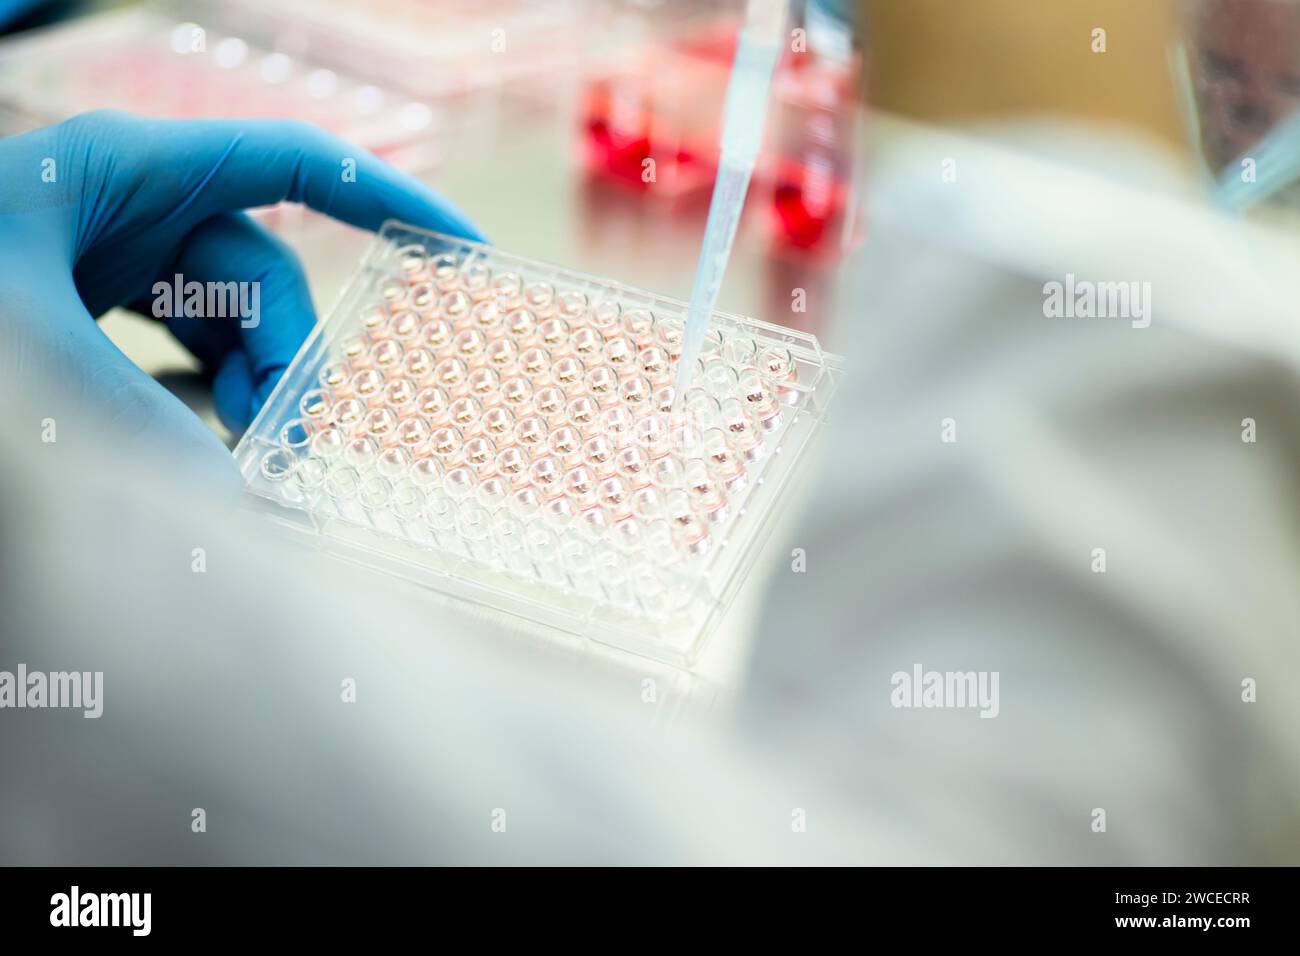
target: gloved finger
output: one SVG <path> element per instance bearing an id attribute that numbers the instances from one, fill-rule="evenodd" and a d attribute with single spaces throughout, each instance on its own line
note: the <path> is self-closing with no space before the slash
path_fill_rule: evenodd
<path id="1" fill-rule="evenodd" d="M 182 481 L 238 487 L 238 474 L 229 453 L 219 440 L 183 403 L 130 361 L 89 317 L 69 277 L 36 285 L 0 283 L 0 367 L 9 385 L 22 391 L 29 406 L 49 418 L 58 432 L 54 450 L 70 443 L 98 452 L 106 438 L 125 455 L 144 456 Z M 21 321 L 20 316 L 61 316 L 64 321 Z"/>
<path id="2" fill-rule="evenodd" d="M 242 213 L 228 213 L 206 220 L 189 234 L 178 254 L 173 277 L 161 279 L 156 289 L 171 296 L 165 320 L 177 338 L 214 372 L 214 400 L 219 418 L 232 432 L 241 433 L 252 420 L 314 326 L 315 314 L 305 276 L 296 255 L 285 243 Z M 200 314 L 192 314 L 182 307 L 191 302 L 202 305 Z M 198 291 L 202 303 L 190 297 Z"/>
<path id="3" fill-rule="evenodd" d="M 251 361 L 247 353 L 239 349 L 234 349 L 226 356 L 216 371 L 212 385 L 214 406 L 220 420 L 233 434 L 240 435 L 248 426 L 261 404 L 255 397 L 257 391 Z"/>
<path id="4" fill-rule="evenodd" d="M 190 227 L 217 214 L 288 201 L 297 202 L 352 225 L 373 231 L 389 218 L 479 241 L 485 238 L 461 211 L 427 186 L 362 149 L 305 122 L 273 120 L 152 120 L 121 114 L 94 114 L 90 122 L 141 124 L 138 134 L 148 145 L 149 155 L 141 165 L 149 177 L 148 188 L 157 192 L 162 204 L 155 207 L 159 225 L 183 224 Z"/>

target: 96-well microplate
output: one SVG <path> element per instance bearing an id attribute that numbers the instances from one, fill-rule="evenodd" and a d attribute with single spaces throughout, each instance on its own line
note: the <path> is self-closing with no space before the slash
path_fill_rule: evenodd
<path id="1" fill-rule="evenodd" d="M 298 525 L 342 553 L 528 620 L 676 663 L 690 664 L 737 589 L 780 502 L 780 492 L 822 417 L 839 367 L 811 335 L 716 312 L 691 386 L 677 403 L 674 385 L 685 303 L 498 251 L 483 245 L 390 222 L 379 234 L 329 319 L 313 333 L 235 452 L 251 492 L 301 513 Z"/>

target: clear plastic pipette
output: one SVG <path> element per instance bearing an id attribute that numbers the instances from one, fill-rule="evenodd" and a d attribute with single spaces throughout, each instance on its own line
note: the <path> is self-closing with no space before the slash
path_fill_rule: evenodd
<path id="1" fill-rule="evenodd" d="M 676 379 L 676 399 L 679 403 L 690 380 L 706 334 L 727 265 L 762 138 L 772 74 L 782 47 L 788 0 L 749 0 L 726 92 L 723 116 L 720 163 L 709 210 L 705 234 L 688 309 Z"/>

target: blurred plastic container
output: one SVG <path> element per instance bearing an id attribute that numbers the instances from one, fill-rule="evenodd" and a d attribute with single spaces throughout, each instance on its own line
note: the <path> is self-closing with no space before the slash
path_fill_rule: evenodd
<path id="1" fill-rule="evenodd" d="M 582 142 L 587 166 L 595 173 L 659 198 L 672 199 L 710 188 L 717 168 L 722 104 L 739 22 L 715 27 L 701 39 L 659 41 L 621 54 L 617 65 L 590 79 L 584 94 L 581 120 Z"/>
<path id="2" fill-rule="evenodd" d="M 0 47 L 0 101 L 16 111 L 53 123 L 92 109 L 113 108 L 161 118 L 289 118 L 310 121 L 408 169 L 426 168 L 436 155 L 433 145 L 440 118 L 437 105 L 338 69 L 308 52 L 289 54 L 267 32 L 239 30 L 216 6 L 180 4 L 161 7 L 133 8 L 60 24 Z"/>
<path id="3" fill-rule="evenodd" d="M 591 173 L 661 200 L 674 201 L 708 192 L 717 171 L 722 106 L 740 21 L 723 19 L 682 27 L 683 36 L 656 39 L 620 56 L 588 81 L 582 101 L 580 127 L 583 162 Z M 853 148 L 862 73 L 862 54 L 843 34 L 828 42 L 829 30 L 808 26 L 792 28 L 791 39 L 773 81 L 771 123 L 754 175 L 751 200 L 767 204 L 776 241 L 804 250 L 840 251 L 851 232 L 854 200 Z"/>
<path id="4" fill-rule="evenodd" d="M 802 51 L 786 58 L 790 67 L 779 74 L 774 83 L 774 134 L 771 141 L 770 188 L 774 233 L 783 243 L 801 250 L 839 252 L 852 240 L 855 223 L 855 124 L 860 121 L 859 100 L 862 83 L 863 58 L 843 24 L 825 16 L 817 16 L 817 7 L 810 7 L 800 41 Z"/>
<path id="5" fill-rule="evenodd" d="M 231 0 L 233 6 L 246 9 L 248 17 L 264 23 L 287 42 L 306 42 L 337 63 L 382 78 L 416 95 L 438 99 L 479 92 L 525 77 L 542 85 L 582 54 L 602 5 L 572 0 L 396 0 Z"/>
<path id="6" fill-rule="evenodd" d="M 526 99 L 532 113 L 545 104 L 557 105 L 565 68 L 574 69 L 580 40 L 578 4 L 567 1 L 510 0 L 472 5 L 434 0 L 381 0 L 364 4 L 320 0 L 166 0 L 158 3 L 72 20 L 0 44 L 0 105 L 40 123 L 56 122 L 92 109 L 112 108 L 165 118 L 286 118 L 312 122 L 416 174 L 436 167 L 452 136 L 469 128 L 494 130 L 502 121 L 499 101 L 504 92 Z"/>

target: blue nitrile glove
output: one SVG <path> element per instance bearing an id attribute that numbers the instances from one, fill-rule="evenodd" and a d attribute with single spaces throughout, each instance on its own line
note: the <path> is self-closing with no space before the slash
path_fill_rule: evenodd
<path id="1" fill-rule="evenodd" d="M 228 318 L 167 317 L 164 322 L 213 377 L 214 401 L 221 420 L 236 433 L 245 429 L 313 326 L 315 313 L 294 252 L 241 210 L 290 199 L 350 224 L 372 230 L 390 218 L 473 239 L 482 237 L 461 213 L 427 187 L 364 151 L 309 125 L 292 121 L 164 121 L 102 110 L 0 142 L 0 369 L 9 385 L 40 367 L 55 375 L 61 393 L 97 404 L 133 431 L 166 441 L 171 449 L 221 446 L 214 435 L 178 400 L 128 360 L 98 328 L 94 319 L 116 305 L 153 315 L 155 283 L 183 281 L 258 283 L 260 311 L 255 326 L 235 315 Z"/>
<path id="2" fill-rule="evenodd" d="M 43 4 L 44 0 L 0 0 L 0 33 L 7 30 Z"/>

